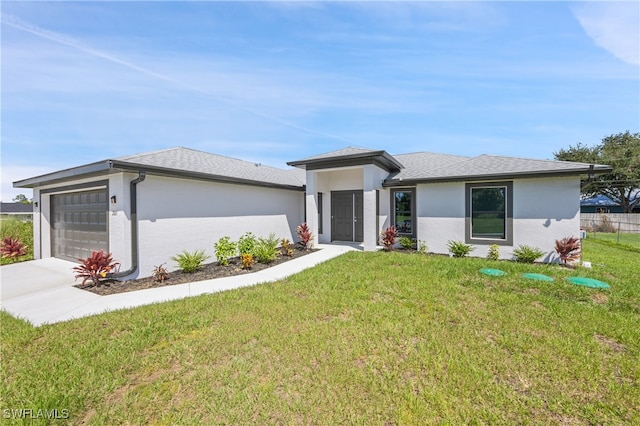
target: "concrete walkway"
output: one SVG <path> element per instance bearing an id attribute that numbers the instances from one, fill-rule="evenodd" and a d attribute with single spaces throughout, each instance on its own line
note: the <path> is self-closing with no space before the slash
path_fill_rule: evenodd
<path id="1" fill-rule="evenodd" d="M 116 310 L 179 299 L 208 293 L 212 293 L 277 281 L 357 248 L 350 245 L 320 245 L 319 251 L 255 273 L 217 279 L 103 296 L 73 287 L 75 283 L 71 269 L 74 263 L 56 259 L 44 259 L 3 266 L 0 270 L 0 307 L 11 315 L 25 320 L 36 326 L 55 323 Z"/>

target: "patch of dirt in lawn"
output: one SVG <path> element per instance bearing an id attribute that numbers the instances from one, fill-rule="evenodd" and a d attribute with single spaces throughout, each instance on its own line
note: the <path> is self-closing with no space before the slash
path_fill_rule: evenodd
<path id="1" fill-rule="evenodd" d="M 216 262 L 204 265 L 200 270 L 190 273 L 185 273 L 179 270 L 169 273 L 169 277 L 161 283 L 156 281 L 151 277 L 125 281 L 110 281 L 102 283 L 99 287 L 79 284 L 75 287 L 100 295 L 109 295 L 140 290 L 187 283 L 246 274 L 260 271 L 312 253 L 318 250 L 305 251 L 307 250 L 294 249 L 293 256 L 284 256 L 280 255 L 272 262 L 268 264 L 255 263 L 251 269 L 242 269 L 239 258 L 230 259 L 229 266 L 221 266 Z"/>
<path id="2" fill-rule="evenodd" d="M 594 337 L 599 343 L 615 352 L 624 352 L 626 348 L 623 344 L 618 342 L 615 340 L 605 336 L 599 334 L 595 334 Z"/>

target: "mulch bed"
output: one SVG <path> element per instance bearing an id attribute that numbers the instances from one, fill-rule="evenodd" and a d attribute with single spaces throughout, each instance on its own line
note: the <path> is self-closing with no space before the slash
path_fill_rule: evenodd
<path id="1" fill-rule="evenodd" d="M 220 266 L 217 262 L 206 264 L 198 271 L 191 273 L 185 273 L 180 270 L 169 273 L 169 277 L 161 283 L 156 281 L 151 277 L 125 281 L 111 281 L 103 282 L 100 286 L 96 287 L 87 282 L 87 285 L 78 284 L 74 287 L 81 289 L 100 295 L 109 295 L 140 290 L 200 281 L 233 276 L 256 272 L 272 267 L 317 251 L 317 249 L 308 251 L 299 249 L 295 249 L 292 256 L 277 256 L 275 260 L 268 264 L 255 263 L 251 269 L 242 269 L 239 258 L 231 258 L 228 266 Z"/>

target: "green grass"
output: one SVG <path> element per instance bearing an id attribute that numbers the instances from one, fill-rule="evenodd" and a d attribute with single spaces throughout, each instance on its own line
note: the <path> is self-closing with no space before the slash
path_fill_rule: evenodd
<path id="1" fill-rule="evenodd" d="M 584 245 L 585 256 L 595 267 L 575 271 L 556 266 L 392 253 L 350 253 L 277 283 L 198 297 L 36 328 L 0 312 L 1 378 L 0 408 L 69 409 L 72 423 L 103 424 L 462 424 L 640 424 L 640 264 L 637 253 L 587 241 Z M 577 274 L 604 280 L 612 286 L 607 292 L 567 284 L 562 278 Z M 555 283 L 531 281 L 518 276 L 523 272 L 537 272 L 556 277 Z M 509 272 L 507 277 L 487 277 L 476 272 L 482 267 L 495 267 Z"/>
<path id="2" fill-rule="evenodd" d="M 587 234 L 587 239 L 592 239 L 600 241 L 606 241 L 617 244 L 625 245 L 631 247 L 640 248 L 640 231 L 636 233 L 620 233 L 620 236 L 616 233 L 609 233 L 599 232 L 595 233 L 591 232 Z"/>

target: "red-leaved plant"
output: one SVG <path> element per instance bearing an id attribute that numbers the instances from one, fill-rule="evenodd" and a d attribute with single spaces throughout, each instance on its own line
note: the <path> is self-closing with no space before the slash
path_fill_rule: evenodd
<path id="1" fill-rule="evenodd" d="M 307 223 L 303 223 L 298 226 L 296 231 L 298 236 L 300 239 L 300 243 L 305 250 L 310 250 L 313 238 L 313 235 L 308 226 Z"/>
<path id="2" fill-rule="evenodd" d="M 82 286 L 89 280 L 92 280 L 94 286 L 100 286 L 102 280 L 106 278 L 109 273 L 119 265 L 119 263 L 113 261 L 111 253 L 106 253 L 102 250 L 98 251 L 93 251 L 91 256 L 85 259 L 77 259 L 81 263 L 72 270 L 78 274 L 74 275 L 76 279 L 83 278 Z"/>
<path id="3" fill-rule="evenodd" d="M 0 249 L 1 257 L 11 259 L 12 262 L 17 262 L 18 258 L 26 254 L 26 248 L 24 244 L 17 238 L 7 237 L 0 244 Z"/>
<path id="4" fill-rule="evenodd" d="M 380 241 L 383 244 L 385 251 L 391 251 L 396 241 L 398 234 L 397 230 L 395 226 L 388 226 L 385 230 L 381 232 L 381 236 Z"/>
<path id="5" fill-rule="evenodd" d="M 581 254 L 581 250 L 580 239 L 573 237 L 566 237 L 562 239 L 555 241 L 555 250 L 565 265 L 569 262 L 575 261 L 579 259 Z"/>

